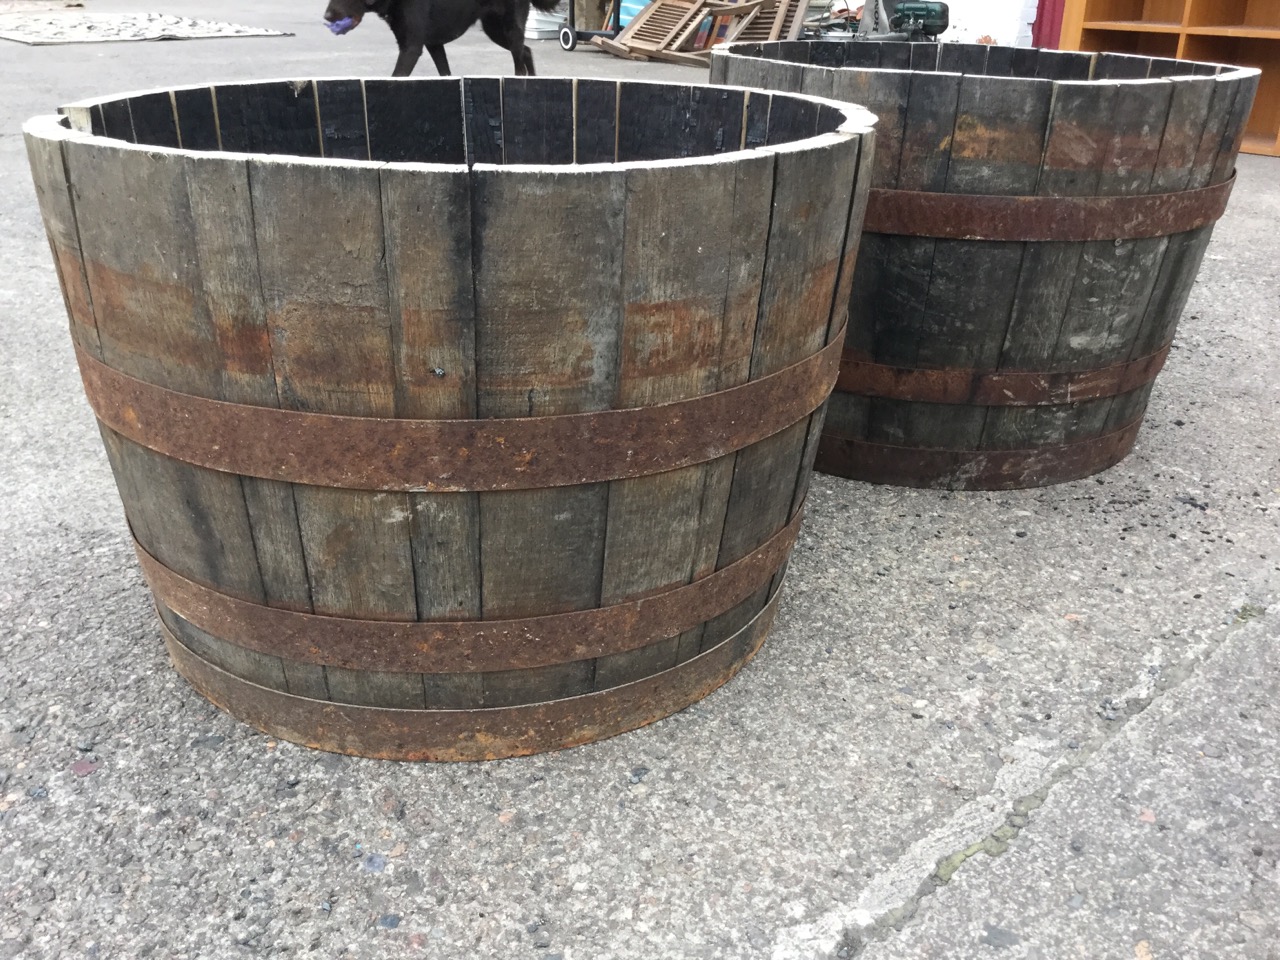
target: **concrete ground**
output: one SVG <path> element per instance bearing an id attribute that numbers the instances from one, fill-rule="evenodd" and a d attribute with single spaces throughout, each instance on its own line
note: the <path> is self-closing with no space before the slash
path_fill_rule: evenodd
<path id="1" fill-rule="evenodd" d="M 1232 209 L 1220 224 L 1134 455 L 1100 477 L 1047 489 L 997 494 L 914 491 L 818 478 L 776 629 L 759 658 L 729 686 L 672 719 L 609 741 L 551 755 L 479 765 L 401 765 L 319 754 L 259 735 L 203 702 L 168 666 L 78 375 L 18 133 L 22 120 L 80 96 L 194 80 L 388 72 L 395 51 L 378 23 L 336 40 L 319 25 L 321 0 L 225 0 L 217 17 L 296 31 L 295 38 L 37 48 L 0 44 L 0 555 L 0 958 L 480 957 L 564 960 L 815 957 L 1171 960 L 1178 958 L 1280 959 L 1280 539 L 1279 314 L 1280 160 L 1244 156 Z M 535 44 L 542 74 L 700 78 L 698 70 L 625 61 Z M 449 47 L 456 72 L 510 72 L 507 55 L 474 34 Z M 162 0 L 145 9 L 199 15 L 208 5 Z M 94 11 L 126 10 L 121 0 L 91 0 Z"/>

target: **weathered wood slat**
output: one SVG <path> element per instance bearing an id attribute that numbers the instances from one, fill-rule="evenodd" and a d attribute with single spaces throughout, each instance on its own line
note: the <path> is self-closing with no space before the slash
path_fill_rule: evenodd
<path id="1" fill-rule="evenodd" d="M 1092 78 L 1098 80 L 1130 80 L 1147 78 L 1150 68 L 1150 60 L 1146 57 L 1109 53 L 1101 53 L 1096 56 Z"/>
<path id="2" fill-rule="evenodd" d="M 617 102 L 619 86 L 618 82 L 580 79 L 574 81 L 575 95 L 575 115 L 574 162 L 581 164 L 615 162 L 617 155 Z"/>
<path id="3" fill-rule="evenodd" d="M 27 132 L 25 139 L 37 197 L 69 319 L 71 334 L 75 343 L 98 359 L 103 359 L 91 295 L 88 285 L 68 173 L 64 159 L 62 142 L 65 135 L 63 128 L 57 127 L 46 135 L 43 129 L 38 134 Z"/>
<path id="4" fill-rule="evenodd" d="M 179 147 L 175 106 L 169 91 L 162 91 L 134 97 L 129 100 L 129 109 L 134 136 L 137 143 L 172 148 Z"/>
<path id="5" fill-rule="evenodd" d="M 259 284 L 244 279 L 258 276 L 257 250 L 247 162 L 213 157 L 188 157 L 185 162 L 187 196 L 192 214 L 194 247 L 201 277 L 201 294 L 218 349 L 222 379 L 219 399 L 265 406 L 279 406 L 269 333 Z M 265 604 L 310 612 L 312 606 L 293 491 L 288 484 L 251 477 L 241 477 L 241 483 Z M 328 691 L 322 667 L 282 661 L 262 667 L 272 677 L 276 668 L 283 671 L 288 692 L 325 699 Z"/>
<path id="6" fill-rule="evenodd" d="M 902 133 L 913 74 L 909 71 L 896 71 L 844 70 L 834 83 L 832 96 L 836 100 L 859 104 L 879 118 L 876 128 L 876 164 L 872 183 L 874 187 L 893 187 L 896 183 L 896 175 L 902 147 Z M 880 46 L 873 43 L 866 46 Z"/>
<path id="7" fill-rule="evenodd" d="M 709 155 L 740 148 L 742 133 L 742 93 L 735 91 L 638 84 L 621 86 L 619 97 L 619 121 L 617 133 L 617 159 L 622 162 Z"/>
<path id="8" fill-rule="evenodd" d="M 707 164 L 693 167 L 662 167 L 628 172 L 622 271 L 622 332 L 617 402 L 620 407 L 645 406 L 709 393 L 719 388 L 727 290 L 724 282 L 732 246 L 734 181 L 725 181 L 730 168 Z M 612 482 L 609 492 L 601 603 L 612 604 L 665 587 L 689 582 L 694 577 L 708 467 L 700 465 L 657 475 Z M 596 660 L 595 688 L 608 688 L 676 665 L 680 637 L 676 635 L 652 646 Z M 700 206 L 708 215 L 691 219 L 684 213 Z"/>
<path id="9" fill-rule="evenodd" d="M 719 390 L 747 382 L 751 378 L 753 358 L 770 230 L 776 166 L 775 156 L 764 155 L 737 163 L 733 196 L 733 218 L 728 237 L 731 245 L 725 277 L 725 311 L 719 355 Z M 691 579 L 701 579 L 727 564 L 720 559 L 730 497 L 736 471 L 737 455 L 730 455 L 706 464 Z M 682 663 L 730 634 L 727 622 L 716 625 L 712 623 L 686 632 L 680 639 L 676 658 Z M 765 103 L 769 98 L 754 94 L 747 105 Z M 738 615 L 756 605 L 754 598 L 741 605 Z"/>
<path id="10" fill-rule="evenodd" d="M 206 87 L 176 89 L 173 94 L 178 121 L 178 131 L 181 148 L 185 150 L 216 150 L 221 149 L 212 88 Z"/>
<path id="11" fill-rule="evenodd" d="M 99 148 L 73 145 L 79 177 L 85 240 L 109 333 L 105 357 L 125 371 L 143 372 L 170 387 L 227 399 L 246 358 L 234 338 L 223 337 L 203 291 L 217 285 L 218 265 L 197 275 L 207 253 L 198 229 L 194 229 L 183 157 L 148 155 L 144 162 Z M 242 597 L 259 600 L 265 596 L 239 479 L 171 461 L 102 431 L 135 536 L 173 568 Z M 207 641 L 218 663 L 236 667 L 242 675 L 268 687 L 282 681 L 280 659 L 239 651 L 212 637 Z M 111 192 L 129 180 L 151 201 L 120 209 Z M 158 242 L 155 251 L 130 242 L 137 230 Z"/>
<path id="12" fill-rule="evenodd" d="M 368 123 L 365 106 L 364 83 L 357 79 L 315 81 L 322 146 L 322 154 L 325 158 L 370 160 Z"/>
<path id="13" fill-rule="evenodd" d="M 163 623 L 185 646 L 207 661 L 224 670 L 246 679 L 268 689 L 293 692 L 285 675 L 283 662 L 277 657 L 269 656 L 233 645 L 193 625 L 161 604 L 157 604 L 157 611 Z"/>
<path id="14" fill-rule="evenodd" d="M 769 145 L 790 143 L 796 140 L 813 136 L 816 131 L 819 120 L 820 110 L 817 104 L 807 101 L 777 98 L 770 108 L 767 141 Z"/>
<path id="15" fill-rule="evenodd" d="M 287 408 L 361 416 L 394 416 L 396 388 L 378 168 L 370 165 L 339 166 L 279 160 L 252 160 L 250 170 L 261 283 L 281 405 Z M 407 495 L 296 486 L 294 492 L 314 611 L 381 620 L 415 619 L 417 614 L 411 549 L 411 511 Z M 348 671 L 327 669 L 328 689 L 335 700 L 379 706 L 423 707 L 423 690 L 420 676 Z M 316 218 L 325 217 L 332 226 L 319 230 Z M 311 268 L 316 261 L 327 264 L 323 274 Z"/>
<path id="16" fill-rule="evenodd" d="M 910 59 L 908 68 L 915 71 L 934 71 L 938 69 L 942 45 L 935 43 L 913 43 L 910 47 Z"/>
<path id="17" fill-rule="evenodd" d="M 1205 121 L 1187 175 L 1187 187 L 1194 188 L 1220 182 L 1233 172 L 1243 130 L 1251 109 L 1258 82 L 1257 75 L 1228 74 L 1217 78 L 1213 84 Z M 1169 238 L 1153 294 L 1149 299 L 1141 324 L 1130 346 L 1129 357 L 1145 355 L 1172 339 L 1212 235 L 1212 225 Z M 1149 384 L 1125 397 L 1116 398 L 1109 412 L 1108 427 L 1131 421 L 1145 408 L 1151 389 Z"/>
<path id="18" fill-rule="evenodd" d="M 504 79 L 502 90 L 504 127 L 505 163 L 566 164 L 574 161 L 574 93 L 572 80 L 535 80 L 517 77 Z"/>
<path id="19" fill-rule="evenodd" d="M 858 285 L 869 293 L 855 299 L 847 347 L 883 362 L 904 365 L 915 364 L 925 309 L 936 241 L 932 239 L 873 235 L 861 253 L 858 270 L 867 278 Z M 901 132 L 894 138 L 901 144 L 894 160 L 878 162 L 879 174 L 875 182 L 887 188 L 945 192 L 961 82 L 959 73 L 911 73 Z M 873 289 L 887 294 L 872 302 L 866 298 Z M 894 414 L 873 419 L 892 424 Z M 892 409 L 893 403 L 876 403 L 880 408 Z M 847 408 L 841 405 L 835 414 L 839 419 Z"/>
<path id="20" fill-rule="evenodd" d="M 803 81 L 803 66 L 799 64 L 770 60 L 759 60 L 749 65 L 750 85 L 766 87 L 766 89 L 785 92 L 799 92 Z M 741 83 L 741 79 L 730 82 Z"/>
<path id="21" fill-rule="evenodd" d="M 136 142 L 128 99 L 120 99 L 106 102 L 100 105 L 98 109 L 101 119 L 101 129 L 95 127 L 94 132 L 101 135 L 123 140 L 129 142 Z"/>
<path id="22" fill-rule="evenodd" d="M 915 363 L 927 367 L 991 368 L 996 365 L 1009 327 L 1024 245 L 1016 242 L 985 242 L 938 240 L 934 248 L 928 293 L 917 339 Z M 961 81 L 946 186 L 947 193 L 991 193 L 1023 195 L 1034 193 L 1041 163 L 1053 84 L 1044 81 L 967 75 Z M 904 443 L 927 447 L 966 447 L 980 443 L 986 417 L 986 409 L 912 402 L 906 412 Z M 984 278 L 981 286 L 973 283 L 976 276 Z M 883 404 L 876 403 L 877 417 Z"/>
<path id="23" fill-rule="evenodd" d="M 492 163 L 499 164 L 504 162 L 501 80 L 494 78 L 467 78 L 462 81 L 465 120 L 466 160 L 468 164 Z"/>
<path id="24" fill-rule="evenodd" d="M 808 52 L 808 61 L 811 65 L 830 68 L 836 68 L 845 66 L 845 45 L 838 43 L 824 43 L 812 46 Z"/>
<path id="25" fill-rule="evenodd" d="M 913 44 L 893 42 L 883 42 L 880 57 L 880 68 L 906 70 L 911 68 L 912 50 Z"/>
<path id="26" fill-rule="evenodd" d="M 1093 56 L 1087 53 L 1042 49 L 1037 52 L 1035 76 L 1042 79 L 1057 80 L 1089 80 L 1093 62 Z"/>
<path id="27" fill-rule="evenodd" d="M 215 92 L 218 127 L 222 149 L 226 151 L 286 154 L 305 157 L 320 157 L 321 139 L 314 84 L 311 80 L 285 82 L 232 84 L 217 87 Z"/>
<path id="28" fill-rule="evenodd" d="M 775 163 L 773 206 L 751 363 L 751 379 L 771 373 L 824 346 L 830 327 L 846 237 L 859 156 L 858 141 L 853 138 L 819 151 L 780 152 Z M 718 560 L 720 568 L 741 558 L 789 520 L 799 483 L 809 424 L 801 422 L 738 453 Z M 703 649 L 731 635 L 761 609 L 768 591 L 763 591 L 706 626 Z M 827 204 L 817 208 L 810 200 L 811 184 L 824 175 L 832 188 Z"/>
<path id="29" fill-rule="evenodd" d="M 465 135 L 462 109 L 461 80 L 444 79 L 438 86 L 395 80 L 364 80 L 370 159 L 392 162 L 407 161 L 411 162 L 460 164 L 464 162 Z M 486 95 L 497 96 L 499 80 L 478 82 Z M 501 117 L 500 107 L 496 115 Z"/>
<path id="30" fill-rule="evenodd" d="M 1211 106 L 1213 85 L 1185 76 L 1170 81 L 1170 106 L 1148 189 L 1150 193 L 1168 193 L 1188 189 Z M 1135 291 L 1120 322 L 1113 322 L 1109 337 L 1115 346 L 1108 359 L 1130 359 L 1153 352 L 1163 346 L 1164 342 L 1152 343 L 1150 336 L 1153 314 L 1152 305 L 1165 297 L 1161 284 L 1176 286 L 1176 281 L 1164 270 L 1164 262 L 1169 259 L 1171 242 L 1176 238 L 1163 237 L 1134 243 L 1129 269 L 1143 278 L 1142 285 L 1133 284 Z M 1090 420 L 1116 430 L 1143 412 L 1149 393 L 1149 385 L 1096 405 Z M 1134 352 L 1140 347 L 1145 351 L 1141 354 Z"/>
<path id="31" fill-rule="evenodd" d="M 477 170 L 473 174 L 472 214 L 475 236 L 477 414 L 482 417 L 550 415 L 606 409 L 614 405 L 618 382 L 621 264 L 625 177 L 622 172 L 572 173 L 574 190 L 561 189 L 568 173 L 532 173 L 515 181 L 496 170 Z M 604 483 L 550 490 L 486 493 L 480 496 L 481 555 L 484 561 L 483 610 L 485 617 L 515 617 L 590 607 L 599 603 L 608 489 Z M 550 699 L 590 691 L 594 679 L 591 662 L 485 677 L 485 705 L 508 703 L 511 697 Z M 561 278 L 554 286 L 544 282 L 547 275 Z"/>
<path id="32" fill-rule="evenodd" d="M 937 69 L 944 72 L 981 75 L 985 73 L 989 47 L 982 44 L 956 43 L 945 43 L 940 45 Z"/>
<path id="33" fill-rule="evenodd" d="M 844 66 L 869 69 L 880 67 L 881 51 L 885 45 L 877 42 L 856 42 L 845 44 L 845 59 Z M 776 57 L 777 53 L 773 51 L 766 51 L 763 55 L 767 57 Z"/>
<path id="34" fill-rule="evenodd" d="M 1097 241 L 1083 244 L 1078 270 L 1053 355 L 1045 367 L 1050 370 L 1089 369 L 1123 357 L 1123 343 L 1130 338 L 1126 331 L 1139 322 L 1157 276 L 1164 240 L 1160 238 L 1128 241 Z M 1150 193 L 1174 87 L 1167 80 L 1125 82 L 1118 87 L 1112 121 L 1114 131 L 1097 185 L 1098 196 Z M 1100 434 L 1105 425 L 1111 406 L 1110 400 L 1081 403 L 1061 423 L 1061 434 L 1055 429 L 1050 439 L 1062 442 Z M 1145 134 L 1137 139 L 1127 132 L 1138 128 Z"/>
<path id="35" fill-rule="evenodd" d="M 1014 70 L 1014 58 L 1018 48 L 1003 46 L 993 46 L 988 52 L 985 70 L 987 76 L 1013 76 L 1017 75 L 1024 76 L 1029 74 Z"/>
<path id="36" fill-rule="evenodd" d="M 470 178 L 465 171 L 382 170 L 381 177 L 391 314 L 391 335 L 396 374 L 395 412 L 402 417 L 459 419 L 476 417 L 475 316 Z M 479 499 L 475 493 L 409 495 L 412 553 L 418 617 L 422 619 L 478 619 L 482 616 Z M 484 693 L 480 674 L 424 675 L 427 708 L 447 708 L 479 705 Z"/>
<path id="37" fill-rule="evenodd" d="M 67 141 L 66 156 L 77 212 L 80 240 L 104 360 L 121 370 L 173 389 L 218 399 L 223 395 L 222 350 L 203 298 L 196 239 L 186 182 L 185 160 L 181 155 L 120 151 L 108 146 Z M 158 559 L 187 576 L 246 599 L 261 602 L 264 594 L 240 479 L 171 460 L 102 429 L 104 440 L 133 534 Z M 220 662 L 235 664 L 245 677 L 266 686 L 280 679 L 279 659 L 224 650 Z M 122 194 L 138 198 L 127 206 L 117 202 Z"/>
<path id="38" fill-rule="evenodd" d="M 1114 137 L 1112 119 L 1120 83 L 1063 83 L 1056 84 L 1036 193 L 1043 196 L 1096 196 L 1099 180 Z M 1014 299 L 1013 314 L 998 363 L 1002 369 L 1047 370 L 1054 356 L 1083 251 L 1082 244 L 1048 242 L 1026 245 Z M 1046 421 L 1046 412 L 1037 408 L 990 408 L 982 439 L 993 448 L 1028 448 L 1060 428 L 1060 423 Z"/>

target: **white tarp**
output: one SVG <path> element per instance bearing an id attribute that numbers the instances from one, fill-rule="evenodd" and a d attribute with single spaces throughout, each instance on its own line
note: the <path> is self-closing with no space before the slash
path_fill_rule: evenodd
<path id="1" fill-rule="evenodd" d="M 292 35 L 278 31 L 155 13 L 118 14 L 94 14 L 74 12 L 44 12 L 40 13 L 0 13 L 0 38 L 35 45 L 152 40 L 279 36 Z"/>

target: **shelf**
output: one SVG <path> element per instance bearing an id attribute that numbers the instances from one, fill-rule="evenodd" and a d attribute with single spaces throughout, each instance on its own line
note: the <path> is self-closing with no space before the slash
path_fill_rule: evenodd
<path id="1" fill-rule="evenodd" d="M 1108 52 L 1141 55 L 1164 58 L 1175 58 L 1178 52 L 1179 34 L 1167 32 L 1097 29 L 1082 30 L 1075 49 L 1096 52 Z"/>
<path id="2" fill-rule="evenodd" d="M 1186 13 L 1186 0 L 1088 0 L 1082 3 L 1082 18 L 1091 22 L 1114 22 L 1123 21 L 1146 22 L 1167 22 L 1179 26 Z M 1238 15 L 1241 20 L 1247 19 L 1244 14 L 1244 7 Z"/>
<path id="3" fill-rule="evenodd" d="M 1274 0 L 1192 0 L 1187 11 L 1187 26 L 1189 31 L 1200 32 L 1206 30 L 1229 30 L 1234 32 L 1225 35 L 1261 36 L 1272 38 L 1280 37 L 1280 5 Z"/>
<path id="4" fill-rule="evenodd" d="M 1185 32 L 1190 35 L 1235 37 L 1257 39 L 1280 40 L 1280 26 L 1270 27 L 1243 24 L 1239 25 L 1213 25 L 1188 27 Z"/>
<path id="5" fill-rule="evenodd" d="M 1083 24 L 1085 29 L 1133 32 L 1179 33 L 1182 27 L 1178 22 L 1156 21 L 1119 21 L 1090 21 Z"/>
<path id="6" fill-rule="evenodd" d="M 1276 137 L 1263 134 L 1251 134 L 1243 138 L 1241 151 L 1245 153 L 1275 157 L 1280 156 L 1280 144 Z"/>

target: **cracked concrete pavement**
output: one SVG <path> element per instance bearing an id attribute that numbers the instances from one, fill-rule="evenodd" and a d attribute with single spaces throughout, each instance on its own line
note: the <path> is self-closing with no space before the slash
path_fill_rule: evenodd
<path id="1" fill-rule="evenodd" d="M 1277 456 L 1280 160 L 1244 156 L 1233 205 L 1217 231 L 1133 456 L 1097 478 L 1040 490 L 990 494 L 903 490 L 818 477 L 777 624 L 760 657 L 731 684 L 691 709 L 644 730 L 559 754 L 480 765 L 400 765 L 318 754 L 261 736 L 205 704 L 168 667 L 75 366 L 18 132 L 22 120 L 80 96 L 203 79 L 387 72 L 395 51 L 380 24 L 335 40 L 318 23 L 321 4 L 228 0 L 218 18 L 294 31 L 294 38 L 40 48 L 0 44 L 0 172 L 0 449 L 0 957 L 216 958 L 246 956 L 625 958 L 1114 958 L 1280 958 L 1277 670 L 1280 665 L 1280 461 Z M 535 43 L 540 73 L 699 79 L 693 69 L 636 63 Z M 449 48 L 457 72 L 507 72 L 507 54 L 473 34 Z M 167 0 L 147 9 L 192 15 L 192 4 Z M 121 0 L 93 0 L 94 11 L 130 10 Z"/>

